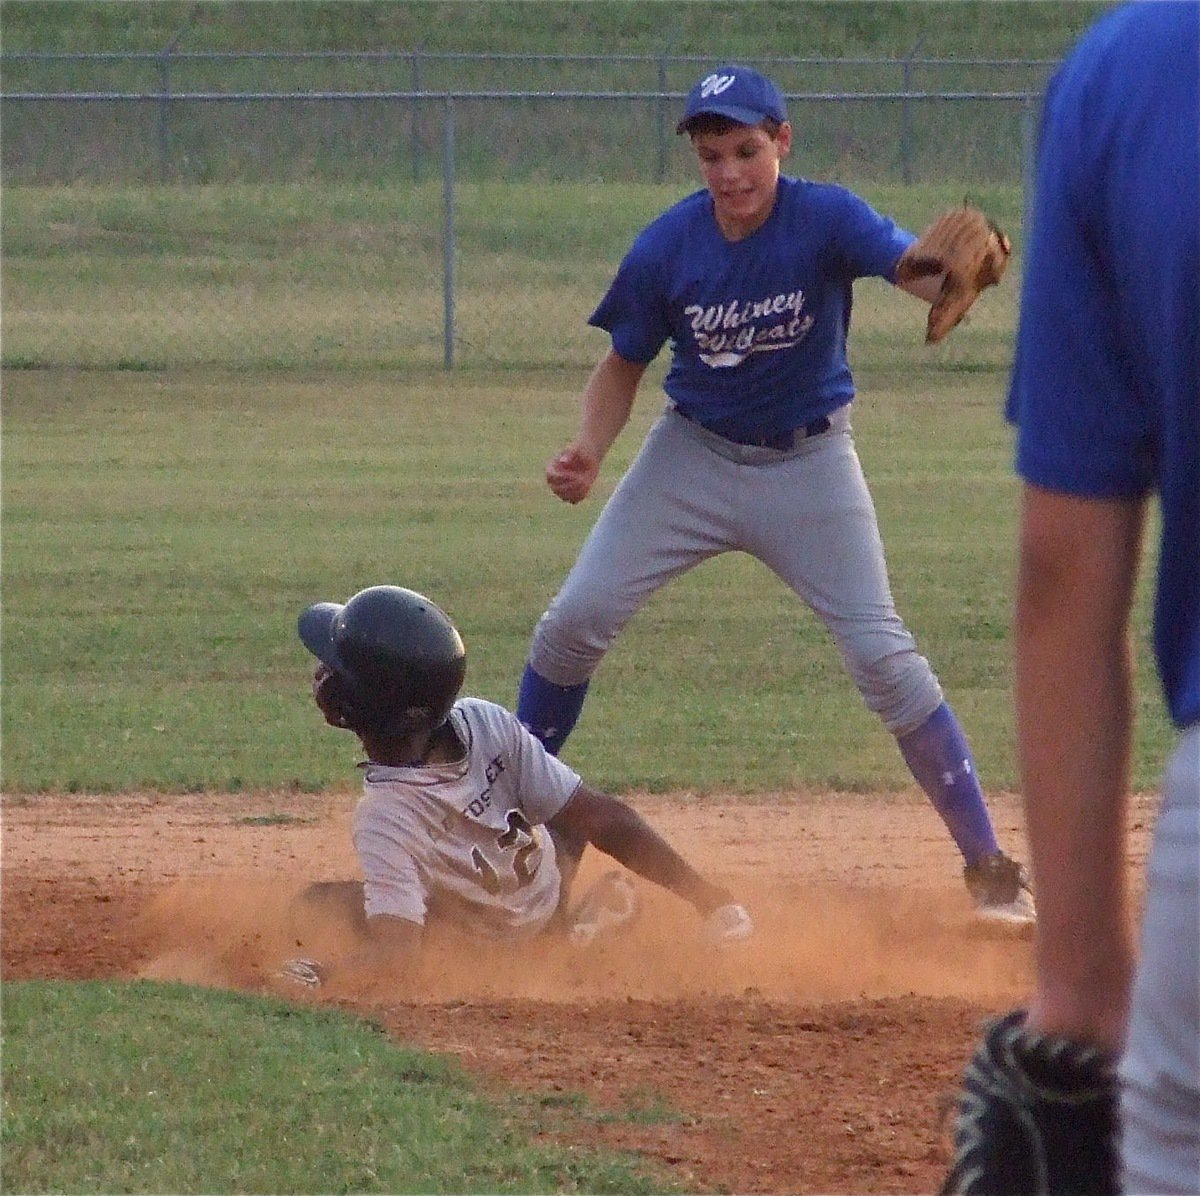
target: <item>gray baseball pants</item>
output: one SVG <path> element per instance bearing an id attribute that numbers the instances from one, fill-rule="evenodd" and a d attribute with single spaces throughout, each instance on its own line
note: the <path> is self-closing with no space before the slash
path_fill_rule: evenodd
<path id="1" fill-rule="evenodd" d="M 856 452 L 847 407 L 831 415 L 831 430 L 801 441 L 790 451 L 737 445 L 708 432 L 669 408 L 651 429 L 638 455 L 605 506 L 562 587 L 536 625 L 529 661 L 540 675 L 556 685 L 573 686 L 589 679 L 627 622 L 665 583 L 721 552 L 743 551 L 763 562 L 809 606 L 829 629 L 868 708 L 898 737 L 921 726 L 942 702 L 941 686 L 895 610 L 874 505 Z"/>
<path id="2" fill-rule="evenodd" d="M 1121 1065 L 1121 1101 L 1123 1189 L 1132 1196 L 1173 1193 L 1200 1194 L 1200 724 L 1185 731 L 1167 766 L 1149 861 L 1140 946 L 1127 1041 Z"/>

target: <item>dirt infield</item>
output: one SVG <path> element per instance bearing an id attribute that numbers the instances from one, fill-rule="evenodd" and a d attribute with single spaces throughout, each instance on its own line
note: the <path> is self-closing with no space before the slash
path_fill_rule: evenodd
<path id="1" fill-rule="evenodd" d="M 728 801 L 684 795 L 633 797 L 632 802 L 694 861 L 742 895 L 756 915 L 760 933 L 745 945 L 715 955 L 702 946 L 695 917 L 671 896 L 645 888 L 646 912 L 627 938 L 583 956 L 560 948 L 466 956 L 459 945 L 434 946 L 417 980 L 418 998 L 350 982 L 314 997 L 367 1013 L 402 1041 L 453 1054 L 478 1075 L 532 1092 L 564 1113 L 572 1140 L 640 1151 L 664 1164 L 696 1192 L 895 1193 L 936 1191 L 947 1157 L 938 1104 L 951 1089 L 983 1018 L 1022 999 L 1031 973 L 1029 940 L 973 927 L 954 849 L 929 805 L 917 795 L 813 794 Z M 307 881 L 356 875 L 348 830 L 354 795 L 241 795 L 6 798 L 3 807 L 2 974 L 4 979 L 147 977 L 280 992 L 273 966 L 288 954 L 327 952 L 333 927 L 298 923 L 287 901 Z M 990 799 L 1002 842 L 1024 856 L 1019 803 L 1004 794 Z M 1133 854 L 1140 871 L 1148 841 L 1150 798 L 1141 798 L 1132 812 Z M 585 874 L 604 866 L 589 852 Z"/>

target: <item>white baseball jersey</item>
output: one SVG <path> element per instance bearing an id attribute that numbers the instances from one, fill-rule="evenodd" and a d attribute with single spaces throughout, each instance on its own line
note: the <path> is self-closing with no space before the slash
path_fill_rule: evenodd
<path id="1" fill-rule="evenodd" d="M 551 837 L 542 825 L 563 809 L 581 784 L 579 774 L 546 752 L 509 711 L 488 701 L 463 697 L 453 707 L 449 720 L 466 753 L 454 763 L 395 767 L 365 762 L 364 793 L 354 814 L 353 839 L 364 877 L 365 915 L 388 915 L 424 925 L 431 915 L 448 918 L 486 937 L 526 936 L 544 928 L 560 902 L 561 878 Z"/>

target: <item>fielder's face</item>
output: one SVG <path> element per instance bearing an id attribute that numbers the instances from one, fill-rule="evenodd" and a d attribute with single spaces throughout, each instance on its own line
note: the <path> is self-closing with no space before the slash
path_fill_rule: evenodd
<path id="1" fill-rule="evenodd" d="M 738 126 L 725 133 L 698 133 L 693 135 L 692 142 L 700 164 L 701 174 L 714 202 L 714 214 L 723 233 L 729 240 L 739 240 L 751 234 L 767 220 L 774 206 L 781 162 L 791 148 L 791 124 L 783 123 L 774 138 L 761 126 Z"/>

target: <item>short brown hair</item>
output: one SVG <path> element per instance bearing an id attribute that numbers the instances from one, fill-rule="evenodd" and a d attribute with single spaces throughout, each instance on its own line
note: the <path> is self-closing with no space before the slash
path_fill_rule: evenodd
<path id="1" fill-rule="evenodd" d="M 738 128 L 757 127 L 761 128 L 773 139 L 777 136 L 781 126 L 780 122 L 770 117 L 766 117 L 752 126 L 745 125 L 726 116 L 714 113 L 699 113 L 684 124 L 681 130 L 690 136 L 701 134 L 723 135 Z"/>

